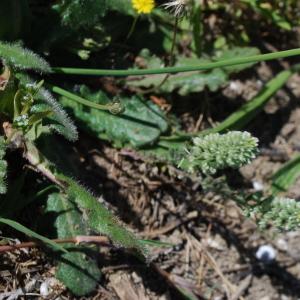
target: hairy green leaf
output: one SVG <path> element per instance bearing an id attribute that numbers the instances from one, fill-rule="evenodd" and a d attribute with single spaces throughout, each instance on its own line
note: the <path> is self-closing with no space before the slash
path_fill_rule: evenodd
<path id="1" fill-rule="evenodd" d="M 65 107 L 72 108 L 75 116 L 82 121 L 80 125 L 85 129 L 101 137 L 105 135 L 108 139 L 120 144 L 129 143 L 135 147 L 140 147 L 154 143 L 164 131 L 168 130 L 168 125 L 161 110 L 157 106 L 150 102 L 146 102 L 142 98 L 135 96 L 128 98 L 120 98 L 120 101 L 125 110 L 122 114 L 115 115 L 105 111 L 91 108 L 87 108 L 82 105 L 64 97 L 62 98 L 62 102 Z M 103 92 L 93 92 L 85 86 L 81 86 L 80 91 L 82 97 L 99 104 L 106 104 L 111 102 Z"/>
<path id="2" fill-rule="evenodd" d="M 58 244 L 43 236 L 39 235 L 39 234 L 16 222 L 10 219 L 0 218 L 0 223 L 1 223 L 5 224 L 15 229 L 16 230 L 21 232 L 30 237 L 37 239 L 56 250 L 58 250 L 67 253 L 68 251 Z"/>
<path id="3" fill-rule="evenodd" d="M 49 91 L 43 88 L 41 88 L 37 96 L 38 97 L 44 102 L 48 105 L 48 110 L 50 109 L 53 113 L 50 118 L 51 120 L 56 121 L 56 123 L 52 122 L 48 125 L 50 129 L 51 129 L 62 135 L 69 140 L 74 141 L 78 139 L 78 134 L 77 129 L 73 122 L 72 121 L 68 116 L 61 106 L 55 99 Z"/>
<path id="4" fill-rule="evenodd" d="M 67 254 L 63 254 L 56 273 L 56 277 L 64 283 L 75 295 L 80 296 L 86 295 L 94 290 L 101 274 L 96 261 L 92 257 L 88 256 L 87 251 L 83 250 L 91 250 L 91 247 L 73 246 L 72 247 Z M 62 239 L 65 238 L 75 237 L 79 235 L 87 235 L 88 231 L 82 217 L 75 204 L 70 201 L 60 194 L 56 193 L 50 195 L 47 202 L 47 211 L 56 214 L 55 225 L 57 232 L 58 238 Z"/>
<path id="5" fill-rule="evenodd" d="M 107 235 L 115 244 L 129 249 L 134 249 L 140 254 L 144 256 L 147 252 L 145 247 L 143 243 L 138 240 L 133 234 L 123 227 L 115 216 L 101 203 L 90 193 L 88 192 L 74 180 L 66 176 L 62 175 L 58 175 L 57 177 L 68 184 L 68 190 L 67 188 L 68 195 L 72 201 L 77 204 L 78 207 L 83 213 L 85 220 L 90 227 L 90 228 L 99 233 Z"/>
<path id="6" fill-rule="evenodd" d="M 35 126 L 32 131 L 36 132 L 45 133 L 49 133 L 50 131 L 54 131 L 62 135 L 69 140 L 74 141 L 78 139 L 78 135 L 77 128 L 67 114 L 53 96 L 48 90 L 40 86 L 36 90 L 32 96 L 34 100 L 34 102 L 30 109 L 31 121 L 33 117 L 38 120 L 39 117 L 42 121 L 43 126 Z M 17 73 L 16 77 L 19 81 L 21 86 L 28 87 L 36 87 L 37 83 L 33 79 L 26 75 L 22 73 Z M 33 137 L 38 135 L 34 134 L 33 133 Z M 32 132 L 29 133 L 32 135 Z"/>
<path id="7" fill-rule="evenodd" d="M 20 44 L 14 43 L 8 44 L 10 43 L 5 43 L 0 41 L 0 58 L 4 61 L 6 65 L 19 70 L 33 70 L 47 73 L 51 71 L 50 65 L 42 58 L 30 50 L 23 48 Z"/>

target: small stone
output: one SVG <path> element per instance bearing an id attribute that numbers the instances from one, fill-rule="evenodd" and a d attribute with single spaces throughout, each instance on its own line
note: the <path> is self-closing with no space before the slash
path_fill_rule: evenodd
<path id="1" fill-rule="evenodd" d="M 286 240 L 282 238 L 280 238 L 276 241 L 276 245 L 279 249 L 283 251 L 287 251 L 288 249 L 288 244 Z"/>
<path id="2" fill-rule="evenodd" d="M 256 258 L 266 264 L 270 263 L 275 260 L 277 254 L 275 249 L 270 245 L 264 245 L 259 247 L 256 253 Z"/>
<path id="3" fill-rule="evenodd" d="M 50 292 L 49 291 L 49 285 L 47 281 L 44 281 L 40 286 L 40 292 L 41 296 L 46 297 L 48 296 Z"/>
<path id="4" fill-rule="evenodd" d="M 252 183 L 253 185 L 254 190 L 257 191 L 263 191 L 264 187 L 263 183 L 262 183 L 259 181 L 254 180 Z"/>

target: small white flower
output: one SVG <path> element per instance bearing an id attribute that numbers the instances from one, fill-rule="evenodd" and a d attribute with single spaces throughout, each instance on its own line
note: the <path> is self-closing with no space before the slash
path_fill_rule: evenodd
<path id="1" fill-rule="evenodd" d="M 184 15 L 186 8 L 186 6 L 189 1 L 190 0 L 172 0 L 165 3 L 161 6 L 164 6 L 165 9 L 169 9 L 174 16 L 176 17 L 180 17 Z"/>

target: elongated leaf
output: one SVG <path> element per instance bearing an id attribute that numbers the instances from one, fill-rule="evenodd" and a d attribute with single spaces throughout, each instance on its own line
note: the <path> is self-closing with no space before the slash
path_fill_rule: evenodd
<path id="1" fill-rule="evenodd" d="M 70 178 L 63 175 L 58 175 L 58 179 L 65 181 L 68 185 L 68 190 L 67 188 L 68 195 L 72 201 L 77 204 L 79 209 L 83 212 L 83 216 L 85 217 L 85 221 L 90 227 L 90 228 L 99 233 L 107 235 L 115 244 L 129 249 L 135 249 L 138 253 L 142 255 L 146 255 L 146 249 L 143 243 L 138 240 L 133 234 L 123 227 L 120 224 L 117 218 L 98 201 L 93 195 L 88 192 L 75 181 Z"/>
<path id="2" fill-rule="evenodd" d="M 78 134 L 77 129 L 73 122 L 66 113 L 61 106 L 55 99 L 49 91 L 43 88 L 41 88 L 38 94 L 38 96 L 41 100 L 47 104 L 49 108 L 53 113 L 51 117 L 52 120 L 57 122 L 56 123 L 52 122 L 48 125 L 51 130 L 53 130 L 62 135 L 66 138 L 71 141 L 74 141 L 78 139 Z"/>
<path id="3" fill-rule="evenodd" d="M 242 129 L 260 112 L 261 112 L 266 104 L 270 99 L 287 81 L 293 73 L 292 70 L 286 70 L 279 73 L 274 79 L 270 80 L 258 94 L 251 100 L 244 105 L 239 109 L 232 114 L 220 124 L 212 129 L 207 130 L 210 132 L 223 132 L 229 130 L 238 130 Z"/>
<path id="4" fill-rule="evenodd" d="M 72 249 L 66 254 L 62 254 L 62 262 L 59 263 L 57 272 L 56 273 L 57 278 L 63 282 L 75 295 L 80 296 L 88 294 L 94 290 L 101 274 L 97 265 L 97 262 L 83 251 L 85 249 L 92 249 L 84 247 L 72 245 Z M 87 235 L 88 231 L 80 213 L 75 205 L 63 196 L 60 194 L 56 193 L 50 195 L 47 202 L 47 211 L 57 214 L 55 222 L 58 238 L 65 238 L 74 237 L 78 235 Z"/>
<path id="5" fill-rule="evenodd" d="M 275 195 L 281 192 L 286 192 L 290 186 L 292 186 L 300 175 L 300 155 L 298 154 L 275 173 L 272 177 L 272 191 Z"/>
<path id="6" fill-rule="evenodd" d="M 125 109 L 124 113 L 116 115 L 110 113 L 106 111 L 91 108 L 87 108 L 80 104 L 66 98 L 62 98 L 62 102 L 65 107 L 72 108 L 75 115 L 81 122 L 81 127 L 101 137 L 105 134 L 108 139 L 120 144 L 129 143 L 135 147 L 140 147 L 154 143 L 163 132 L 167 130 L 168 126 L 162 112 L 157 106 L 152 103 L 144 101 L 142 98 L 135 96 L 130 98 L 120 98 L 121 103 Z M 101 91 L 94 93 L 88 88 L 86 86 L 82 86 L 80 90 L 82 96 L 87 99 L 96 103 L 103 104 L 109 103 L 108 97 Z"/>
<path id="7" fill-rule="evenodd" d="M 0 219 L 0 223 L 6 224 L 7 225 L 15 229 L 16 230 L 21 232 L 30 237 L 37 239 L 56 250 L 58 250 L 67 253 L 68 251 L 58 244 L 43 236 L 42 236 L 35 232 L 22 225 L 19 223 L 9 219 L 1 218 Z"/>
<path id="8" fill-rule="evenodd" d="M 0 42 L 0 58 L 8 65 L 14 68 L 24 70 L 35 70 L 41 72 L 50 72 L 51 70 L 49 64 L 42 58 L 36 54 L 32 52 L 32 51 L 22 47 L 18 44 L 12 44 Z"/>

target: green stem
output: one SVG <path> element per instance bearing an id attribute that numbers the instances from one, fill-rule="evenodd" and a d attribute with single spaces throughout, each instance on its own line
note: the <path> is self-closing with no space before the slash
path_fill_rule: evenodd
<path id="1" fill-rule="evenodd" d="M 208 70 L 215 68 L 227 67 L 237 65 L 249 63 L 254 63 L 271 60 L 294 56 L 300 55 L 300 48 L 294 49 L 272 53 L 257 55 L 253 56 L 230 59 L 208 63 L 204 63 L 193 66 L 168 67 L 156 69 L 140 69 L 118 70 L 94 69 L 71 68 L 57 67 L 51 68 L 54 73 L 68 74 L 71 75 L 80 75 L 103 76 L 135 76 L 157 74 L 161 74 L 197 71 Z"/>
<path id="2" fill-rule="evenodd" d="M 51 91 L 59 95 L 75 101 L 83 105 L 93 108 L 101 110 L 106 110 L 110 111 L 111 107 L 110 105 L 103 105 L 96 103 L 92 102 L 81 97 L 72 93 L 57 86 L 49 86 Z"/>
<path id="3" fill-rule="evenodd" d="M 129 38 L 130 38 L 134 31 L 136 27 L 137 22 L 139 17 L 139 15 L 137 15 L 134 19 L 129 32 L 126 38 L 127 41 Z"/>
<path id="4" fill-rule="evenodd" d="M 178 29 L 178 25 L 179 21 L 178 17 L 176 17 L 174 26 L 173 31 L 172 44 L 170 54 L 169 63 L 168 63 L 165 65 L 173 66 L 175 62 L 175 55 L 174 55 L 176 44 L 177 35 Z M 160 83 L 156 86 L 150 89 L 143 91 L 143 95 L 145 93 L 153 92 L 156 90 L 160 89 L 167 81 L 170 76 L 170 74 L 166 74 Z"/>

